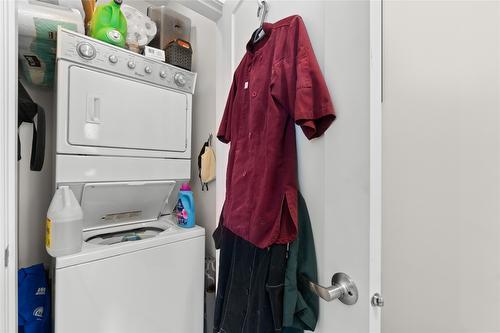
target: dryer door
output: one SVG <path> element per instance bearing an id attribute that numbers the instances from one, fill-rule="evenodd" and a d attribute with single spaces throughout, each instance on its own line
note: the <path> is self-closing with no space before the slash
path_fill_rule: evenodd
<path id="1" fill-rule="evenodd" d="M 163 156 L 167 153 L 186 153 L 188 149 L 188 138 L 190 134 L 190 102 L 187 94 L 151 85 L 146 83 L 123 78 L 75 66 L 70 66 L 69 71 L 67 121 L 67 144 L 74 147 L 81 147 L 91 154 L 108 155 Z M 127 153 L 122 152 L 127 149 Z"/>

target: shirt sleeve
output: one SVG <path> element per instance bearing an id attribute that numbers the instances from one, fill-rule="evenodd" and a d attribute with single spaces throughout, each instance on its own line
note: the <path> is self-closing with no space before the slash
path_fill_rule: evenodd
<path id="1" fill-rule="evenodd" d="M 296 124 L 300 126 L 308 139 L 316 138 L 322 135 L 329 127 L 336 117 L 333 105 L 327 86 L 316 58 L 305 26 L 301 17 L 297 16 L 290 24 L 289 32 L 289 37 L 293 42 L 287 43 L 288 47 L 285 56 L 276 72 L 281 77 L 277 80 L 279 87 L 276 88 L 281 92 L 285 91 L 285 103 L 291 114 Z"/>
<path id="2" fill-rule="evenodd" d="M 233 109 L 233 106 L 236 94 L 237 89 L 236 84 L 236 78 L 233 78 L 233 80 L 227 100 L 223 116 L 218 130 L 217 137 L 221 142 L 225 143 L 229 143 L 231 140 L 231 121 Z"/>

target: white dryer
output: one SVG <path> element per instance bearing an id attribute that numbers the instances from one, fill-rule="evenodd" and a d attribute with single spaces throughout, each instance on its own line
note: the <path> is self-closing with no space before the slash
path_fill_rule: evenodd
<path id="1" fill-rule="evenodd" d="M 203 331 L 204 246 L 204 229 L 200 227 L 185 229 L 178 227 L 171 212 L 176 201 L 179 184 L 190 179 L 191 137 L 191 100 L 196 78 L 195 74 L 92 39 L 61 28 L 58 32 L 57 64 L 56 187 L 66 185 L 70 187 L 81 204 L 84 215 L 81 253 L 56 258 L 53 262 L 54 333 L 154 333 L 159 332 L 191 333 Z"/>

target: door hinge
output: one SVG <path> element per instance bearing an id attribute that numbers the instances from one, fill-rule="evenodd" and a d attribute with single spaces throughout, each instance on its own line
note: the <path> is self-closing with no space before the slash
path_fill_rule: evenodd
<path id="1" fill-rule="evenodd" d="M 9 263 L 9 247 L 7 247 L 4 251 L 4 266 L 7 267 L 8 267 Z"/>

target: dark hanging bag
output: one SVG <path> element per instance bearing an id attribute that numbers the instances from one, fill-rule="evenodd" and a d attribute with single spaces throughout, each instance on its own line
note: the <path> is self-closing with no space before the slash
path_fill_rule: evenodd
<path id="1" fill-rule="evenodd" d="M 42 107 L 35 103 L 29 95 L 21 83 L 18 83 L 18 127 L 24 122 L 31 123 L 33 126 L 33 134 L 31 154 L 30 167 L 31 171 L 40 171 L 43 167 L 45 151 L 45 137 L 46 133 L 45 112 Z M 21 160 L 21 146 L 19 136 L 18 137 L 18 160 Z M 36 126 L 34 119 L 36 116 Z"/>

